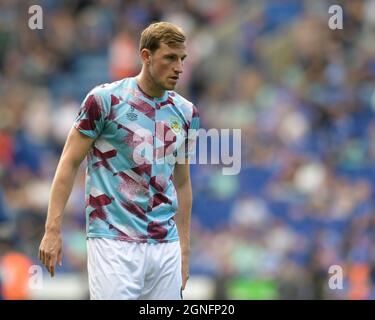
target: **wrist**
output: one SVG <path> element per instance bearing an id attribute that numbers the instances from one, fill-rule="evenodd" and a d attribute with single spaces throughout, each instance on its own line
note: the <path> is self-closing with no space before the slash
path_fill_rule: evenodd
<path id="1" fill-rule="evenodd" d="M 56 234 L 61 233 L 61 227 L 59 226 L 52 226 L 46 225 L 45 228 L 45 233 Z"/>

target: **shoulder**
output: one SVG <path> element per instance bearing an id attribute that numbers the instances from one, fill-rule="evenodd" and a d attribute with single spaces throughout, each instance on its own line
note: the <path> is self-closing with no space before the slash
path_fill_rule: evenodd
<path id="1" fill-rule="evenodd" d="M 199 113 L 198 109 L 195 104 L 174 91 L 169 91 L 169 95 L 177 109 L 182 113 L 188 122 L 191 122 L 192 119 L 195 118 L 199 117 Z"/>
<path id="2" fill-rule="evenodd" d="M 110 108 L 114 101 L 119 99 L 122 94 L 122 92 L 131 86 L 131 78 L 125 78 L 120 80 L 109 83 L 100 84 L 91 89 L 87 94 L 86 99 L 90 97 L 95 99 L 103 108 Z"/>
<path id="3" fill-rule="evenodd" d="M 93 94 L 99 97 L 106 98 L 110 98 L 112 94 L 115 95 L 119 93 L 123 89 L 129 87 L 131 82 L 131 78 L 123 78 L 125 79 L 118 80 L 110 83 L 106 83 L 100 84 L 96 86 L 89 91 L 89 94 Z"/>

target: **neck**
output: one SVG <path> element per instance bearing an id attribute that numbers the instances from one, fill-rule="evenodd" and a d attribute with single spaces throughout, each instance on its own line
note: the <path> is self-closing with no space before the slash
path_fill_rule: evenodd
<path id="1" fill-rule="evenodd" d="M 165 92 L 166 91 L 157 86 L 153 80 L 148 72 L 146 72 L 145 68 L 142 68 L 141 72 L 136 76 L 136 80 L 138 85 L 143 92 L 150 96 L 154 98 L 159 98 L 163 96 Z"/>

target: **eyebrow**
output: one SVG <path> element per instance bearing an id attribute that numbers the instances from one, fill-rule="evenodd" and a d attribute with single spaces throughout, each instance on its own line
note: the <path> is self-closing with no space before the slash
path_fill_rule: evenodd
<path id="1" fill-rule="evenodd" d="M 179 56 L 177 54 L 173 53 L 168 53 L 170 54 L 165 54 L 164 57 L 167 57 L 172 56 L 174 57 Z M 186 54 L 182 56 L 181 59 L 185 59 L 187 56 L 187 54 Z"/>

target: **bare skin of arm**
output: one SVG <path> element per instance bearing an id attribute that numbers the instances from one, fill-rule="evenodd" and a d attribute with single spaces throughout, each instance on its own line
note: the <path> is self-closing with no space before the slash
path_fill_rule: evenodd
<path id="1" fill-rule="evenodd" d="M 176 189 L 179 206 L 175 218 L 180 240 L 181 251 L 182 257 L 182 290 L 184 290 L 189 276 L 189 267 L 190 245 L 190 225 L 191 219 L 192 197 L 192 193 L 190 177 L 190 167 L 189 163 L 185 164 L 176 164 L 174 171 L 173 182 Z"/>
<path id="2" fill-rule="evenodd" d="M 51 189 L 44 235 L 40 245 L 38 257 L 53 278 L 55 271 L 55 267 L 56 263 L 62 264 L 62 245 L 61 228 L 64 210 L 72 189 L 75 178 L 79 167 L 81 163 L 86 156 L 91 147 L 94 140 L 82 134 L 77 129 L 72 128 L 69 134 L 56 170 Z"/>

